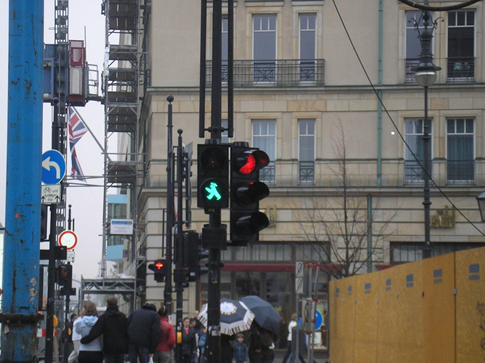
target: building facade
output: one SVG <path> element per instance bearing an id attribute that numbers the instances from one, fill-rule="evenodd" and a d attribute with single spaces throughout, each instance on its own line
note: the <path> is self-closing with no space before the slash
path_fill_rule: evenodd
<path id="1" fill-rule="evenodd" d="M 270 155 L 271 163 L 261 176 L 270 186 L 270 197 L 263 200 L 259 207 L 269 215 L 270 226 L 260 233 L 260 241 L 247 247 L 231 247 L 224 251 L 221 295 L 236 298 L 251 294 L 267 299 L 288 319 L 295 308 L 294 266 L 296 261 L 322 263 L 319 292 L 324 300 L 325 281 L 344 272 L 361 273 L 395 264 L 421 259 L 424 242 L 422 147 L 424 107 L 423 88 L 416 84 L 412 69 L 421 53 L 417 29 L 422 30 L 421 12 L 393 0 L 356 1 L 305 0 L 236 0 L 235 5 L 234 35 L 234 138 L 223 137 L 225 142 L 245 141 Z M 434 255 L 485 244 L 483 227 L 475 197 L 483 191 L 485 158 L 484 126 L 485 84 L 484 5 L 480 2 L 467 9 L 432 14 L 436 24 L 432 46 L 435 64 L 441 67 L 436 84 L 429 88 L 429 116 L 431 124 L 431 240 Z M 182 129 L 184 143 L 204 143 L 198 136 L 200 21 L 200 2 L 180 0 L 144 1 L 140 4 L 140 49 L 142 62 L 137 141 L 136 149 L 140 151 L 136 192 L 137 204 L 137 257 L 150 262 L 165 255 L 162 217 L 166 208 L 167 124 L 168 95 L 173 95 L 173 130 Z M 206 298 L 207 290 L 204 278 L 186 291 L 185 313 L 199 308 Z M 163 300 L 162 284 L 156 284 L 148 274 L 143 298 L 152 301 Z M 210 86 L 212 10 L 209 0 L 207 30 L 207 79 Z M 192 210 L 192 228 L 199 232 L 208 219 L 201 209 Z M 227 18 L 223 22 L 223 60 L 227 59 Z M 206 103 L 206 126 L 210 123 L 210 96 L 208 92 Z M 227 120 L 227 98 L 224 92 L 222 120 Z M 228 211 L 222 211 L 223 224 L 228 222 Z M 456 2 L 438 1 L 434 5 L 450 5 Z M 223 62 L 223 82 L 227 80 L 226 66 Z M 195 166 L 191 184 L 196 184 Z"/>

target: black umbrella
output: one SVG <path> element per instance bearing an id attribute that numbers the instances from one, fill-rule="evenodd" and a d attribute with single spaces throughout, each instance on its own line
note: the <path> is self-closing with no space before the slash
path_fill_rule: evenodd
<path id="1" fill-rule="evenodd" d="M 278 312 L 271 304 L 257 296 L 248 296 L 241 299 L 242 302 L 254 313 L 255 317 L 254 319 L 259 326 L 271 332 L 278 336 L 281 322 L 281 318 Z"/>

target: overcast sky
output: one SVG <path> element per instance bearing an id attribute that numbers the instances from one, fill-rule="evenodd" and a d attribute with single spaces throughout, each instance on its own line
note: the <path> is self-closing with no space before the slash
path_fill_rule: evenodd
<path id="1" fill-rule="evenodd" d="M 96 277 L 99 269 L 98 263 L 101 257 L 102 210 L 103 200 L 103 187 L 70 187 L 67 192 L 68 204 L 72 204 L 72 213 L 75 220 L 75 230 L 79 238 L 78 245 L 75 250 L 75 257 L 74 270 L 75 279 Z M 69 40 L 87 40 L 87 59 L 89 64 L 97 64 L 101 73 L 105 44 L 105 18 L 101 14 L 101 0 L 69 0 Z M 0 55 L 0 223 L 5 225 L 6 161 L 7 126 L 8 58 L 7 50 L 8 38 L 8 0 L 1 0 L 0 5 L 0 39 L 5 49 Z M 88 133 L 76 144 L 77 155 L 85 175 L 96 176 L 101 176 L 103 168 L 103 156 L 94 139 Z M 98 139 L 103 145 L 104 135 L 104 108 L 100 103 L 91 101 L 86 106 L 77 108 L 79 112 Z M 53 39 L 54 9 L 54 0 L 45 0 L 44 30 L 44 42 L 48 44 L 54 43 Z M 43 151 L 51 150 L 51 125 L 52 117 L 50 105 L 45 104 L 44 109 L 43 130 Z M 103 179 L 95 179 L 89 183 L 103 185 Z M 111 152 L 115 152 L 116 142 L 110 142 Z M 70 170 L 70 158 L 68 158 L 68 173 Z"/>

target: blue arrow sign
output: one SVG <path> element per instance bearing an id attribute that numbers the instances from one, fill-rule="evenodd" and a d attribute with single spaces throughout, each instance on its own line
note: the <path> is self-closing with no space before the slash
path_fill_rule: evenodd
<path id="1" fill-rule="evenodd" d="M 50 150 L 43 153 L 42 158 L 42 182 L 47 185 L 57 184 L 63 179 L 65 175 L 66 167 L 65 162 L 63 156 L 59 151 L 55 150 Z"/>

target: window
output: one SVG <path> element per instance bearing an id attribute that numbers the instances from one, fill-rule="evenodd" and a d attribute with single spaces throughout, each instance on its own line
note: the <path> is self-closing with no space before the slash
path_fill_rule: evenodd
<path id="1" fill-rule="evenodd" d="M 474 181 L 474 119 L 456 118 L 458 119 L 447 119 L 447 179 L 449 182 L 464 181 Z"/>
<path id="2" fill-rule="evenodd" d="M 253 138 L 253 147 L 257 147 L 267 153 L 270 159 L 270 164 L 266 167 L 260 170 L 260 180 L 264 182 L 273 183 L 275 182 L 275 166 L 274 162 L 276 157 L 275 155 L 276 147 L 276 120 L 253 120 L 252 124 Z"/>
<path id="3" fill-rule="evenodd" d="M 315 65 L 316 51 L 316 14 L 300 14 L 299 18 L 300 28 L 300 81 L 304 82 L 307 81 L 315 82 L 315 71 L 316 63 Z"/>
<path id="4" fill-rule="evenodd" d="M 420 32 L 424 29 L 422 15 L 423 11 L 406 11 L 406 77 L 405 82 L 415 82 L 414 73 L 411 69 L 419 64 L 419 59 L 421 52 L 421 44 L 419 36 Z M 430 24 L 432 22 L 433 16 L 431 12 Z"/>
<path id="5" fill-rule="evenodd" d="M 270 244 L 251 244 L 246 247 L 235 247 L 235 261 L 253 261 L 274 262 L 291 261 L 291 245 L 287 244 L 276 244 L 272 243 Z"/>
<path id="6" fill-rule="evenodd" d="M 299 120 L 299 179 L 300 183 L 314 183 L 315 151 L 315 120 L 311 119 L 305 120 Z"/>
<path id="7" fill-rule="evenodd" d="M 422 260 L 424 243 L 391 243 L 391 264 L 397 264 Z M 476 248 L 485 246 L 485 243 L 431 243 L 431 248 L 433 257 L 454 252 Z"/>
<path id="8" fill-rule="evenodd" d="M 297 261 L 316 262 L 329 262 L 330 246 L 328 243 L 322 243 L 306 244 L 299 244 L 295 245 L 295 257 Z"/>
<path id="9" fill-rule="evenodd" d="M 475 11 L 456 11 L 448 13 L 448 80 L 473 80 L 475 72 L 475 49 L 475 45 L 474 41 L 475 35 Z"/>
<path id="10" fill-rule="evenodd" d="M 408 183 L 424 181 L 424 173 L 421 165 L 424 166 L 424 145 L 423 141 L 424 125 L 424 119 L 405 119 L 405 140 L 420 163 L 415 159 L 410 150 L 405 145 L 405 181 Z M 432 137 L 429 144 L 429 150 L 430 160 L 432 160 Z M 429 120 L 429 135 L 432 136 L 432 120 Z"/>
<path id="11" fill-rule="evenodd" d="M 254 82 L 274 82 L 276 78 L 276 15 L 253 15 L 253 49 L 254 71 Z"/>

